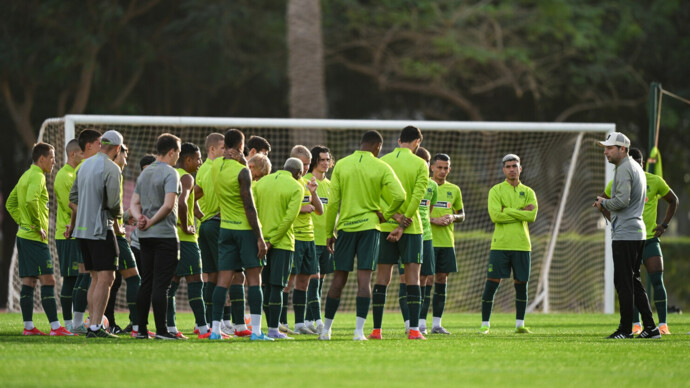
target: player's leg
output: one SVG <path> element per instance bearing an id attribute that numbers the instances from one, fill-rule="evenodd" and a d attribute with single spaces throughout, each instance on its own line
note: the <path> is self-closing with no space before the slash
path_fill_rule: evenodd
<path id="1" fill-rule="evenodd" d="M 657 311 L 659 323 L 659 329 L 662 334 L 670 334 L 667 322 L 667 295 L 664 283 L 663 276 L 664 267 L 663 260 L 663 255 L 661 251 L 660 243 L 658 238 L 653 238 L 646 241 L 642 259 L 648 274 L 653 290 L 653 300 Z M 639 318 L 635 321 L 639 322 Z"/>
<path id="2" fill-rule="evenodd" d="M 220 221 L 215 219 L 210 219 L 203 222 L 199 229 L 199 247 L 201 252 L 202 262 L 202 267 L 204 272 L 205 278 L 203 293 L 203 297 L 206 310 L 206 320 L 209 324 L 212 320 L 213 304 L 213 293 L 218 280 L 219 244 Z"/>
<path id="3" fill-rule="evenodd" d="M 298 268 L 297 264 L 294 265 L 298 272 L 295 282 L 295 290 L 293 294 L 293 303 L 295 314 L 295 331 L 300 334 L 316 334 L 316 331 L 306 327 L 304 324 L 305 313 L 307 308 L 307 294 L 310 278 L 314 275 L 318 274 L 318 260 L 316 254 L 316 246 L 314 242 L 315 241 L 296 241 L 296 249 L 299 242 L 301 246 L 300 252 L 301 254 L 301 261 Z M 296 253 L 292 256 L 296 257 Z"/>
<path id="4" fill-rule="evenodd" d="M 356 243 L 357 261 L 357 286 L 356 309 L 356 325 L 353 338 L 355 340 L 366 340 L 363 331 L 372 297 L 371 282 L 372 275 L 377 266 L 380 238 L 380 232 L 373 230 L 358 232 L 360 235 Z M 392 271 L 392 264 L 388 271 Z"/>
<path id="5" fill-rule="evenodd" d="M 178 265 L 180 253 L 179 248 L 179 243 L 176 238 L 156 238 L 156 242 L 154 258 L 154 272 L 151 296 L 151 300 L 156 326 L 156 334 L 155 338 L 164 340 L 177 339 L 175 335 L 167 331 L 167 297 L 171 283 Z"/>
<path id="6" fill-rule="evenodd" d="M 104 313 L 105 318 L 108 320 L 109 324 L 108 331 L 114 334 L 118 334 L 122 333 L 122 329 L 117 325 L 115 315 L 115 306 L 117 295 L 122 283 L 122 276 L 120 272 L 116 271 L 114 280 L 112 285 L 110 289 L 108 300 Z"/>
<path id="7" fill-rule="evenodd" d="M 37 277 L 31 276 L 21 276 L 22 285 L 20 293 L 20 307 L 24 324 L 24 328 L 23 335 L 45 335 L 45 333 L 41 332 L 34 326 L 33 317 L 33 305 L 35 289 L 37 282 Z M 22 265 L 20 260 L 20 262 L 20 268 Z"/>
<path id="8" fill-rule="evenodd" d="M 528 283 L 530 275 L 531 263 L 531 252 L 517 251 L 511 251 L 509 254 L 514 275 L 515 300 L 516 314 L 516 333 L 526 334 L 530 333 L 530 329 L 526 328 L 524 323 L 526 310 L 528 299 Z"/>
<path id="9" fill-rule="evenodd" d="M 233 272 L 233 278 L 232 278 L 229 292 L 229 296 L 231 304 L 231 310 L 233 334 L 239 337 L 246 337 L 251 335 L 251 331 L 249 331 L 244 320 L 245 308 L 245 289 L 246 277 L 244 272 Z"/>
<path id="10" fill-rule="evenodd" d="M 270 293 L 268 326 L 268 337 L 276 339 L 292 339 L 278 330 L 279 318 L 282 308 L 282 299 L 281 292 L 287 284 L 293 265 L 293 252 L 276 248 L 272 248 L 268 255 L 267 259 L 270 263 L 271 268 L 268 280 L 270 287 Z"/>
<path id="11" fill-rule="evenodd" d="M 140 339 L 148 339 L 149 337 L 147 326 L 149 313 L 151 306 L 151 299 L 154 271 L 155 240 L 149 238 L 139 238 L 140 250 L 140 266 L 141 282 L 136 304 L 137 312 L 137 320 L 132 326 L 132 337 Z"/>
<path id="12" fill-rule="evenodd" d="M 205 306 L 203 299 L 203 283 L 200 272 L 201 268 L 200 267 L 192 272 L 197 272 L 193 274 L 185 276 L 185 279 L 187 283 L 187 288 L 188 302 L 195 318 L 195 324 L 199 331 L 199 338 L 209 338 L 210 333 L 207 321 L 206 323 Z"/>
<path id="13" fill-rule="evenodd" d="M 454 248 L 450 247 L 444 247 L 440 248 L 435 248 L 436 264 L 434 292 L 432 303 L 433 320 L 431 334 L 450 334 L 442 325 L 442 318 L 445 306 L 447 295 L 447 288 L 448 274 L 452 272 L 457 272 L 457 266 L 455 252 Z"/>
<path id="14" fill-rule="evenodd" d="M 246 278 L 246 282 L 249 287 L 248 298 L 252 329 L 250 340 L 273 340 L 261 332 L 261 316 L 263 301 L 263 294 L 261 290 L 261 284 L 262 270 L 266 263 L 266 257 L 258 257 L 258 253 L 257 240 L 252 231 L 232 231 L 236 235 L 237 249 L 237 254 L 231 263 L 234 272 L 240 272 L 244 267 Z"/>
<path id="15" fill-rule="evenodd" d="M 393 268 L 398 266 L 400 256 L 400 252 L 398 246 L 398 242 L 390 242 L 385 239 L 390 232 L 379 232 L 379 246 L 378 255 L 377 272 L 372 293 L 372 303 L 373 329 L 372 334 L 368 337 L 371 339 L 382 339 L 381 331 L 383 314 L 385 306 L 387 294 L 387 288 L 391 281 Z"/>
<path id="16" fill-rule="evenodd" d="M 119 254 L 119 250 L 114 232 L 108 230 L 105 240 L 92 240 L 88 244 L 92 265 L 91 270 L 91 274 L 93 281 L 90 289 L 91 297 L 90 324 L 89 331 L 86 338 L 103 337 L 116 337 L 104 330 L 102 323 L 104 314 L 108 301 L 111 287 L 115 279 L 115 274 L 118 269 L 117 262 Z"/>
<path id="17" fill-rule="evenodd" d="M 318 281 L 314 299 L 312 299 L 309 305 L 312 311 L 312 315 L 315 321 L 316 331 L 319 335 L 323 330 L 324 324 L 321 315 L 321 311 L 322 289 L 324 280 L 327 274 L 331 274 L 335 271 L 333 268 L 334 264 L 332 255 L 325 246 L 317 246 L 317 255 L 319 258 L 319 275 L 317 281 Z"/>
<path id="18" fill-rule="evenodd" d="M 75 257 L 78 252 L 78 243 L 74 240 L 56 240 L 56 243 L 60 265 L 60 272 L 63 281 L 60 293 L 60 299 L 65 327 L 71 331 L 73 327 L 73 297 L 74 289 L 78 276 L 78 264 Z"/>
<path id="19" fill-rule="evenodd" d="M 422 293 L 420 283 L 420 273 L 423 260 L 423 238 L 422 234 L 404 234 L 398 243 L 400 250 L 400 260 L 405 264 L 405 277 L 407 300 L 407 306 L 409 313 L 409 339 L 425 339 L 423 335 L 419 332 L 419 318 L 420 314 Z"/>
<path id="20" fill-rule="evenodd" d="M 84 325 L 84 319 L 87 308 L 87 294 L 90 287 L 91 281 L 90 273 L 86 270 L 83 261 L 78 264 L 78 273 L 72 295 L 73 305 L 73 327 L 75 334 L 86 334 L 86 329 Z"/>
<path id="21" fill-rule="evenodd" d="M 432 240 L 427 240 L 423 242 L 423 260 L 420 272 L 420 286 L 423 287 L 423 295 L 422 306 L 420 312 L 420 332 L 423 334 L 427 334 L 427 327 L 426 320 L 431 302 L 431 294 L 433 287 L 434 276 L 435 274 L 436 260 Z"/>
<path id="22" fill-rule="evenodd" d="M 401 262 L 398 266 L 399 280 L 399 291 L 398 300 L 401 313 L 404 322 L 405 328 L 406 333 L 409 333 L 409 310 L 407 302 L 407 290 L 405 280 L 405 264 Z"/>
<path id="23" fill-rule="evenodd" d="M 660 332 L 654 321 L 647 293 L 640 279 L 640 267 L 642 263 L 642 258 L 644 250 L 644 241 L 640 241 L 634 248 L 631 256 L 633 259 L 633 275 L 632 279 L 634 295 L 633 298 L 634 305 L 640 312 L 643 324 L 643 330 L 637 338 L 661 338 Z"/>
<path id="24" fill-rule="evenodd" d="M 490 321 L 495 295 L 499 287 L 502 278 L 510 277 L 511 269 L 509 259 L 504 251 L 496 250 L 491 250 L 490 253 L 487 268 L 487 278 L 482 296 L 482 324 L 479 332 L 482 334 L 488 334 L 490 329 Z"/>
<path id="25" fill-rule="evenodd" d="M 340 303 L 341 294 L 344 287 L 346 285 L 349 274 L 354 268 L 354 259 L 356 251 L 356 245 L 359 232 L 351 232 L 339 231 L 337 237 L 335 244 L 333 258 L 333 266 L 334 270 L 333 281 L 328 292 L 324 312 L 324 327 L 319 339 L 322 340 L 330 340 L 332 324 Z"/>
<path id="26" fill-rule="evenodd" d="M 320 273 L 310 276 L 307 288 L 307 305 L 305 315 L 305 326 L 309 328 L 311 331 L 316 332 L 316 328 L 314 322 L 316 321 L 315 314 L 316 313 L 320 320 L 320 309 L 318 296 L 317 296 L 319 284 Z"/>
<path id="27" fill-rule="evenodd" d="M 287 284 L 281 292 L 281 298 L 282 296 L 281 304 L 282 306 L 279 319 L 280 331 L 291 334 L 295 334 L 295 332 L 289 328 L 288 317 L 288 312 L 289 300 L 290 292 L 294 289 L 297 273 L 297 269 L 292 267 L 288 280 Z"/>
<path id="28" fill-rule="evenodd" d="M 167 303 L 166 320 L 167 328 L 168 332 L 177 335 L 179 332 L 176 326 L 176 294 L 178 290 L 181 278 L 180 273 L 180 264 L 183 262 L 180 260 L 177 265 L 176 270 L 175 276 L 173 276 L 167 296 Z"/>

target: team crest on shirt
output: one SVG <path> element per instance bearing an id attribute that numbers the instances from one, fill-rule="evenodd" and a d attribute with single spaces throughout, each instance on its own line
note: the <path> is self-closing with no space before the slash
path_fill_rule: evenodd
<path id="1" fill-rule="evenodd" d="M 447 191 L 447 197 L 450 198 L 452 197 L 452 193 L 451 191 Z"/>
<path id="2" fill-rule="evenodd" d="M 521 196 L 525 196 L 525 192 L 523 191 L 522 193 L 521 191 L 519 195 Z"/>

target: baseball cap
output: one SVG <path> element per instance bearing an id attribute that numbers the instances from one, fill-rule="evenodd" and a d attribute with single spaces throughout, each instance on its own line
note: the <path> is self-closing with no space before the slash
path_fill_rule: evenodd
<path id="1" fill-rule="evenodd" d="M 630 142 L 629 138 L 622 133 L 618 132 L 613 132 L 608 134 L 605 141 L 599 143 L 604 146 L 622 146 L 628 148 L 630 147 Z"/>
<path id="2" fill-rule="evenodd" d="M 115 145 L 115 146 L 124 144 L 123 143 L 123 136 L 117 131 L 114 130 L 110 130 L 106 132 L 101 136 L 101 144 L 104 145 Z"/>

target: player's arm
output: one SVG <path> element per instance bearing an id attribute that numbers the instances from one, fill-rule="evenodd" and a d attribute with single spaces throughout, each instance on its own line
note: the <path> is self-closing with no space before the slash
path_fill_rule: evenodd
<path id="1" fill-rule="evenodd" d="M 65 196 L 61 193 L 69 193 L 70 185 L 69 180 L 62 177 L 58 180 L 56 176 L 54 192 L 59 212 L 62 212 L 71 215 L 71 209 L 69 206 L 69 195 Z M 57 187 L 62 185 L 62 188 Z"/>
<path id="2" fill-rule="evenodd" d="M 274 243 L 281 240 L 285 235 L 293 224 L 296 218 L 300 212 L 300 207 L 302 199 L 302 192 L 296 190 L 291 197 L 288 204 L 284 218 L 280 222 L 274 233 L 269 239 Z"/>
<path id="3" fill-rule="evenodd" d="M 529 189 L 526 193 L 527 199 L 527 204 L 524 208 L 520 209 L 505 208 L 504 213 L 513 217 L 519 221 L 525 221 L 531 223 L 536 220 L 537 212 L 538 208 L 536 196 L 533 190 Z"/>
<path id="4" fill-rule="evenodd" d="M 603 207 L 600 202 L 598 198 L 609 199 L 610 197 L 612 184 L 611 180 L 607 185 L 603 193 L 602 193 L 597 197 L 597 201 L 591 206 L 595 207 L 599 208 L 598 209 L 602 214 L 605 218 L 605 219 L 609 221 L 611 220 L 610 211 Z"/>
<path id="5" fill-rule="evenodd" d="M 194 225 L 190 225 L 190 220 L 188 220 L 188 207 L 187 202 L 189 198 L 190 193 L 194 186 L 193 178 L 190 174 L 186 174 L 180 178 L 181 187 L 181 191 L 180 196 L 178 202 L 178 212 L 177 212 L 180 223 L 181 230 L 186 234 L 190 234 L 190 235 L 195 233 L 193 226 Z"/>
<path id="6" fill-rule="evenodd" d="M 194 214 L 197 219 L 202 220 L 205 215 L 201 210 L 197 200 L 195 196 L 194 207 Z"/>
<path id="7" fill-rule="evenodd" d="M 204 193 L 203 188 L 198 185 L 198 181 L 197 183 L 194 187 L 194 191 L 195 201 L 203 197 Z"/>
<path id="8" fill-rule="evenodd" d="M 8 197 L 5 206 L 7 210 L 16 223 L 19 225 L 21 218 L 19 209 L 17 191 L 15 186 Z"/>
<path id="9" fill-rule="evenodd" d="M 412 193 L 410 193 L 411 197 L 410 202 L 407 207 L 407 209 L 400 209 L 404 211 L 404 216 L 410 220 L 419 210 L 420 203 L 426 192 L 426 189 L 428 185 L 428 169 L 425 164 L 420 164 L 420 168 L 418 169 L 414 187 Z"/>
<path id="10" fill-rule="evenodd" d="M 163 205 L 159 209 L 154 216 L 147 220 L 144 227 L 139 229 L 145 230 L 161 221 L 166 217 L 173 211 L 178 194 L 177 192 L 166 192 Z M 139 196 L 137 194 L 137 200 L 139 200 Z"/>
<path id="11" fill-rule="evenodd" d="M 488 211 L 491 219 L 493 223 L 498 224 L 505 224 L 518 222 L 516 219 L 504 212 L 504 208 L 500 200 L 500 196 L 496 189 L 492 188 L 489 192 L 488 201 Z"/>
<path id="12" fill-rule="evenodd" d="M 390 219 L 404 203 L 406 198 L 406 193 L 401 183 L 390 166 L 386 164 L 383 169 L 383 185 L 388 188 L 391 200 L 388 208 L 382 211 L 384 220 Z M 416 206 L 420 206 L 418 202 Z"/>
<path id="13" fill-rule="evenodd" d="M 329 195 L 329 205 L 326 214 L 326 226 L 327 246 L 329 251 L 333 253 L 336 237 L 334 232 L 336 219 L 340 208 L 341 194 L 339 171 L 337 164 L 333 171 L 331 182 L 331 187 Z"/>
<path id="14" fill-rule="evenodd" d="M 323 205 L 317 193 L 318 184 L 315 177 L 312 177 L 311 181 L 307 182 L 307 187 L 311 194 L 311 204 L 314 208 L 313 212 L 317 215 L 323 215 Z"/>
<path id="15" fill-rule="evenodd" d="M 616 179 L 618 179 L 616 183 L 616 195 L 609 199 L 605 199 L 601 201 L 601 206 L 606 209 L 610 211 L 615 211 L 623 209 L 629 206 L 630 201 L 631 197 L 632 177 L 630 176 L 624 177 L 620 176 L 623 174 L 617 174 Z"/>
<path id="16" fill-rule="evenodd" d="M 112 170 L 105 172 L 106 207 L 109 211 L 111 216 L 115 219 L 122 217 L 122 206 L 120 198 L 121 198 L 121 170 L 115 167 Z"/>
<path id="17" fill-rule="evenodd" d="M 38 228 L 43 240 L 48 230 L 49 226 L 42 223 L 40 219 L 40 199 L 43 186 L 41 180 L 36 180 L 35 182 L 31 182 L 27 187 L 26 196 L 26 203 L 22 205 L 25 206 L 29 217 L 30 224 Z"/>
<path id="18" fill-rule="evenodd" d="M 252 194 L 251 179 L 251 174 L 248 168 L 243 168 L 238 175 L 238 179 L 240 190 L 240 194 L 247 219 L 257 240 L 258 253 L 258 257 L 263 257 L 266 255 L 267 249 L 265 242 L 262 235 L 261 227 L 259 223 L 258 217 Z"/>
<path id="19" fill-rule="evenodd" d="M 69 206 L 72 211 L 69 225 L 64 233 L 65 238 L 70 238 L 74 230 L 76 221 L 76 217 L 77 213 L 79 192 L 78 187 L 78 176 L 72 184 L 69 194 Z"/>
<path id="20" fill-rule="evenodd" d="M 670 187 L 668 193 L 662 197 L 669 205 L 666 211 L 665 217 L 663 222 L 655 227 L 655 237 L 660 237 L 667 229 L 669 221 L 670 222 L 676 211 L 679 203 L 679 199 Z"/>

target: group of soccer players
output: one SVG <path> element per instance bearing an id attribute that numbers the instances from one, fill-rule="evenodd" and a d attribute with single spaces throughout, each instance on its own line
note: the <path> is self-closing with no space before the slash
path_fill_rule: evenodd
<path id="1" fill-rule="evenodd" d="M 33 147 L 32 166 L 22 177 L 7 201 L 7 208 L 20 227 L 17 235 L 24 335 L 45 335 L 32 324 L 33 296 L 38 279 L 41 283 L 41 301 L 51 326 L 50 335 L 84 334 L 88 337 L 114 337 L 125 332 L 136 338 L 187 339 L 175 326 L 175 297 L 181 278 L 186 278 L 189 303 L 195 317 L 197 337 L 219 340 L 237 336 L 262 341 L 292 338 L 287 335 L 312 334 L 328 341 L 343 289 L 357 263 L 357 289 L 354 340 L 383 339 L 382 322 L 387 293 L 394 268 L 400 273 L 399 301 L 408 339 L 424 339 L 426 334 L 450 334 L 442 325 L 449 273 L 457 272 L 453 224 L 465 221 L 461 189 L 446 179 L 452 167 L 448 154 L 431 154 L 420 146 L 424 137 L 416 126 L 402 128 L 396 149 L 378 159 L 384 140 L 376 130 L 363 134 L 360 149 L 336 163 L 328 147 L 296 145 L 280 169 L 271 174 L 270 143 L 257 135 L 245 141 L 244 133 L 235 129 L 206 136 L 206 159 L 203 163 L 200 147 L 163 133 L 156 142 L 156 155 L 146 155 L 140 162 L 141 171 L 129 206 L 122 204 L 122 171 L 127 164 L 127 148 L 121 133 L 86 129 L 66 145 L 67 163 L 57 174 L 54 187 L 58 207 L 55 237 L 64 284 L 60 295 L 65 327 L 58 321 L 51 256 L 48 247 L 48 195 L 45 176 L 55 165 L 55 149 L 44 142 Z M 517 333 L 530 333 L 524 324 L 531 263 L 531 247 L 528 224 L 536 220 L 537 202 L 534 191 L 520 182 L 521 165 L 519 156 L 510 153 L 501 160 L 506 179 L 489 190 L 488 212 L 495 225 L 482 300 L 481 334 L 489 333 L 493 300 L 502 278 L 514 277 Z M 119 279 L 126 281 L 130 324 L 123 330 L 114 321 L 113 308 Z M 328 273 L 333 276 L 321 317 L 321 300 L 323 280 Z M 294 331 L 287 324 L 287 303 L 291 289 L 295 320 Z M 363 331 L 370 305 L 373 311 L 373 331 L 366 337 Z M 148 331 L 148 313 L 153 303 L 156 332 Z M 268 333 L 261 332 L 262 310 L 266 317 Z M 137 225 L 126 241 L 125 225 Z M 431 306 L 433 319 L 429 331 L 426 319 Z M 83 324 L 87 307 L 90 314 L 88 325 Z M 105 328 L 103 314 L 109 316 L 110 326 Z M 373 291 L 369 284 L 376 269 Z M 246 303 L 251 317 L 245 322 Z M 331 181 L 325 174 L 333 167 Z"/>

